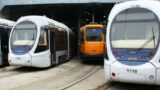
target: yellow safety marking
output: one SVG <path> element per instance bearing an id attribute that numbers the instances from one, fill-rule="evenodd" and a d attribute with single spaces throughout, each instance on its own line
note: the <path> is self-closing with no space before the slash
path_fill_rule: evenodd
<path id="1" fill-rule="evenodd" d="M 12 28 L 12 26 L 0 25 L 0 26 L 5 27 Z"/>
<path id="2" fill-rule="evenodd" d="M 66 29 L 53 25 L 49 24 L 49 26 L 52 26 L 56 28 L 61 28 L 61 30 L 65 30 Z"/>

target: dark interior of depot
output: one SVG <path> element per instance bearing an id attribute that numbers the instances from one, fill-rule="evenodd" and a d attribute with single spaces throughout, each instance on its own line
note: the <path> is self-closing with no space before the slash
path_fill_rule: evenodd
<path id="1" fill-rule="evenodd" d="M 58 21 L 63 23 L 69 27 L 70 27 L 73 32 L 74 32 L 75 40 L 75 45 L 74 49 L 75 53 L 75 56 L 78 56 L 79 52 L 78 44 L 79 32 L 81 26 L 88 24 L 94 21 L 95 22 L 99 24 L 101 24 L 105 25 L 109 14 L 114 4 L 113 3 L 107 4 L 96 3 L 92 3 L 90 4 L 67 4 L 49 5 L 28 5 L 20 6 L 22 5 L 16 6 L 8 6 L 4 8 L 3 9 L 1 14 L 8 18 L 7 19 L 13 20 L 15 21 L 22 16 L 31 15 L 44 15 L 50 18 Z"/>

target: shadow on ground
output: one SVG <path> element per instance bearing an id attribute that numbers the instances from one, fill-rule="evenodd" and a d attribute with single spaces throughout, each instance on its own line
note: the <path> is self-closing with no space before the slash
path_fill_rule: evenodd
<path id="1" fill-rule="evenodd" d="M 9 66 L 9 64 L 4 64 L 6 65 L 0 65 L 0 68 L 4 68 Z"/>
<path id="2" fill-rule="evenodd" d="M 101 58 L 88 58 L 86 59 L 82 59 L 82 63 L 88 65 L 96 65 L 94 66 L 98 65 L 102 65 L 103 67 L 104 60 Z"/>
<path id="3" fill-rule="evenodd" d="M 159 86 L 154 85 L 150 85 L 138 84 L 124 83 L 116 82 L 112 85 L 114 86 L 110 86 L 112 87 L 108 90 L 117 89 L 116 88 L 119 90 L 160 90 L 157 88 L 160 88 Z M 109 89 L 105 89 L 107 90 Z"/>
<path id="4" fill-rule="evenodd" d="M 42 68 L 30 67 L 19 67 L 15 69 L 13 69 L 13 71 L 24 72 L 33 72 L 40 71 L 47 70 L 53 67 L 46 68 Z"/>

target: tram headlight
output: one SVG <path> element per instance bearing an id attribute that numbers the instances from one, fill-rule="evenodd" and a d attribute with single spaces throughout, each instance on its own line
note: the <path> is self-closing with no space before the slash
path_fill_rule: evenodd
<path id="1" fill-rule="evenodd" d="M 145 56 L 143 56 L 140 58 L 145 59 Z"/>
<path id="2" fill-rule="evenodd" d="M 150 59 L 150 56 L 146 56 L 147 59 Z"/>
<path id="3" fill-rule="evenodd" d="M 153 74 L 152 76 L 151 74 L 149 77 L 150 80 L 153 80 L 154 78 Z"/>
<path id="4" fill-rule="evenodd" d="M 27 60 L 27 63 L 30 63 L 30 60 Z"/>
<path id="5" fill-rule="evenodd" d="M 118 55 L 115 57 L 119 59 L 121 57 Z"/>
<path id="6" fill-rule="evenodd" d="M 121 58 L 123 59 L 124 57 L 122 54 Z"/>

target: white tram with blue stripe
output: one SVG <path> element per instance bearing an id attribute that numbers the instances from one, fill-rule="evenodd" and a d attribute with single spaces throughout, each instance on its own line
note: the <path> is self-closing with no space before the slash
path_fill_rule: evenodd
<path id="1" fill-rule="evenodd" d="M 12 28 L 15 23 L 16 22 L 12 21 L 0 18 L 0 65 L 8 64 L 8 52 L 9 52 L 8 48 L 9 34 Z"/>
<path id="2" fill-rule="evenodd" d="M 12 65 L 27 66 L 38 67 L 42 68 L 45 67 L 49 67 L 52 65 L 56 65 L 60 63 L 70 59 L 71 57 L 71 41 L 73 34 L 71 30 L 65 25 L 54 20 L 52 20 L 44 16 L 24 16 L 26 17 L 21 17 L 13 28 L 10 35 L 9 44 L 9 64 Z"/>
<path id="3" fill-rule="evenodd" d="M 136 0 L 134 1 L 130 1 L 118 4 L 114 6 L 110 13 L 108 20 L 106 40 L 106 56 L 104 61 L 104 65 L 105 75 L 108 81 L 128 82 L 131 83 L 152 84 L 160 85 L 160 32 L 160 1 L 150 0 Z"/>

